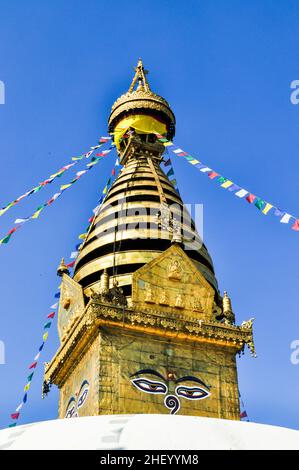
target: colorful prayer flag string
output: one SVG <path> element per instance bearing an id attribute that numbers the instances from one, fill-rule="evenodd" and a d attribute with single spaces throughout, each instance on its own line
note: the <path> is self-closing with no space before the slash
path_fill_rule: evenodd
<path id="1" fill-rule="evenodd" d="M 164 170 L 170 182 L 174 187 L 177 192 L 179 193 L 179 190 L 177 186 L 177 179 L 176 181 L 174 170 L 172 164 L 171 159 L 167 154 L 167 158 L 164 161 Z"/>
<path id="2" fill-rule="evenodd" d="M 39 183 L 39 184 L 23 194 L 16 199 L 0 209 L 0 217 L 11 208 L 17 204 L 22 200 L 27 197 L 38 192 L 43 188 L 54 181 L 56 178 L 60 177 L 68 170 L 85 158 L 89 158 L 95 150 L 99 148 L 111 140 L 111 137 L 101 137 L 99 140 L 99 144 L 95 146 L 90 147 L 89 151 L 77 157 L 72 157 L 71 162 L 64 166 L 59 170 L 55 173 L 51 175 L 45 180 Z"/>
<path id="3" fill-rule="evenodd" d="M 45 203 L 39 206 L 31 216 L 24 218 L 17 218 L 15 221 L 15 226 L 9 231 L 5 237 L 0 240 L 0 244 L 7 244 L 10 240 L 11 236 L 20 228 L 26 223 L 39 217 L 41 213 L 45 208 L 49 206 L 63 194 L 63 192 L 73 186 L 79 179 L 96 165 L 104 157 L 92 157 L 91 162 L 86 165 L 86 169 L 76 173 L 76 177 L 72 179 L 69 183 L 60 186 L 60 191 L 56 193 Z M 105 156 L 115 148 L 112 146 L 107 150 L 105 152 Z"/>
<path id="4" fill-rule="evenodd" d="M 211 180 L 217 181 L 219 186 L 233 193 L 238 197 L 246 200 L 249 204 L 253 205 L 264 215 L 272 214 L 280 219 L 280 223 L 288 224 L 292 221 L 291 229 L 299 232 L 299 219 L 290 214 L 285 211 L 283 211 L 272 204 L 236 184 L 231 180 L 223 176 L 205 164 L 196 159 L 181 148 L 177 146 L 160 134 L 156 133 L 157 138 L 163 145 L 171 150 L 176 155 L 185 159 L 202 173 L 207 175 Z"/>
<path id="5" fill-rule="evenodd" d="M 107 195 L 108 188 L 111 186 L 117 175 L 117 169 L 119 166 L 119 160 L 117 157 L 110 176 L 102 192 L 101 198 L 98 201 L 98 205 L 93 209 L 93 213 L 88 220 L 89 224 L 86 229 L 85 233 L 80 234 L 78 238 L 84 241 L 76 246 L 74 251 L 72 251 L 70 255 L 70 260 L 75 260 L 65 266 L 69 268 L 73 268 L 76 262 L 76 260 L 85 243 L 86 240 L 93 226 L 94 220 Z"/>
<path id="6" fill-rule="evenodd" d="M 239 393 L 239 397 L 241 406 L 240 415 L 240 420 L 246 420 L 248 423 L 249 421 L 248 415 L 245 409 L 244 403 L 241 396 L 240 391 Z"/>
<path id="7" fill-rule="evenodd" d="M 21 413 L 20 412 L 23 407 L 27 402 L 28 398 L 28 393 L 30 389 L 31 385 L 38 363 L 41 353 L 48 338 L 49 330 L 52 324 L 54 318 L 56 314 L 57 306 L 58 308 L 58 303 L 56 303 L 50 307 L 51 312 L 47 314 L 46 318 L 46 322 L 43 328 L 42 341 L 40 347 L 39 347 L 36 355 L 34 356 L 33 361 L 28 367 L 29 374 L 27 377 L 26 383 L 23 390 L 24 394 L 22 400 L 13 413 L 10 414 L 10 417 L 13 422 L 7 426 L 10 428 L 16 426 Z"/>

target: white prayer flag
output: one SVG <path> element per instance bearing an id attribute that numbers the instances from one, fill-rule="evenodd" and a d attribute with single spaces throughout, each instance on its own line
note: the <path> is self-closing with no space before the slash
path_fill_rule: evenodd
<path id="1" fill-rule="evenodd" d="M 206 173 L 204 172 L 208 172 L 212 171 L 212 169 L 207 167 L 200 169 L 200 171 Z"/>
<path id="2" fill-rule="evenodd" d="M 282 218 L 281 217 L 280 223 L 285 223 L 285 224 L 289 223 L 290 220 L 292 216 L 291 215 L 286 213 Z"/>
<path id="3" fill-rule="evenodd" d="M 234 194 L 237 196 L 240 198 L 241 198 L 245 197 L 248 193 L 249 192 L 244 189 L 242 189 L 238 191 Z"/>

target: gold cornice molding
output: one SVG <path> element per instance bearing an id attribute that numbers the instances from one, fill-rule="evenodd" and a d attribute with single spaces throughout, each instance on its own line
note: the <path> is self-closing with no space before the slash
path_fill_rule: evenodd
<path id="1" fill-rule="evenodd" d="M 189 341 L 217 345 L 231 349 L 236 353 L 242 353 L 247 343 L 252 355 L 255 355 L 252 327 L 252 323 L 246 323 L 242 326 L 227 325 L 219 322 L 202 321 L 195 318 L 171 313 L 162 312 L 158 310 L 140 311 L 133 308 L 125 308 L 90 300 L 80 320 L 75 324 L 67 339 L 58 350 L 51 363 L 46 366 L 45 379 L 61 387 L 77 363 L 78 359 L 96 336 L 100 327 L 111 327 L 123 330 L 155 336 L 181 341 Z"/>

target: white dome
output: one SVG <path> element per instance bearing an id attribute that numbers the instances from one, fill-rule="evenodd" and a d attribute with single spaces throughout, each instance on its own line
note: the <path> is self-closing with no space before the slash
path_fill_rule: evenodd
<path id="1" fill-rule="evenodd" d="M 280 427 L 243 422 L 209 418 L 182 416 L 160 415 L 137 415 L 113 415 L 54 420 L 34 423 L 0 431 L 0 450 L 30 450 L 71 450 L 75 449 L 86 450 L 200 450 L 222 450 L 269 449 L 286 449 L 299 450 L 299 431 Z"/>

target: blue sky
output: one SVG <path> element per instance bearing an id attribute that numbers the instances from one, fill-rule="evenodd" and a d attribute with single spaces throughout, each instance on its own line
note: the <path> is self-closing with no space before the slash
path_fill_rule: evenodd
<path id="1" fill-rule="evenodd" d="M 6 86 L 6 104 L 0 106 L 0 206 L 4 205 L 64 165 L 72 156 L 85 151 L 106 133 L 107 120 L 113 101 L 128 88 L 138 56 L 143 58 L 152 88 L 171 102 L 177 120 L 176 143 L 241 186 L 299 217 L 298 190 L 298 149 L 299 107 L 290 103 L 290 82 L 298 78 L 299 8 L 297 1 L 274 2 L 265 0 L 241 1 L 143 1 L 40 1 L 2 0 L 0 4 L 0 79 Z M 299 366 L 292 365 L 290 343 L 299 338 L 298 319 L 298 234 L 271 216 L 266 217 L 253 207 L 221 189 L 186 162 L 176 158 L 174 165 L 181 194 L 185 203 L 204 203 L 204 238 L 213 258 L 221 292 L 226 288 L 231 296 L 238 323 L 255 316 L 255 338 L 258 357 L 254 360 L 247 354 L 238 361 L 240 390 L 251 421 L 299 428 Z M 28 367 L 40 344 L 44 319 L 57 288 L 56 268 L 62 256 L 68 256 L 87 224 L 87 220 L 109 175 L 113 163 L 111 157 L 85 176 L 35 221 L 26 225 L 7 244 L 0 247 L 0 275 L 1 297 L 0 338 L 6 346 L 6 365 L 0 365 L 0 427 L 8 425 L 10 414 L 21 401 Z M 57 332 L 53 327 L 19 423 L 56 418 L 58 393 L 54 388 L 48 398 L 41 400 L 42 362 L 50 359 L 58 346 Z M 51 186 L 28 199 L 0 218 L 1 238 L 10 229 L 15 218 L 28 215 L 55 192 L 56 187 Z M 73 176 L 69 173 L 62 181 L 66 182 Z"/>

